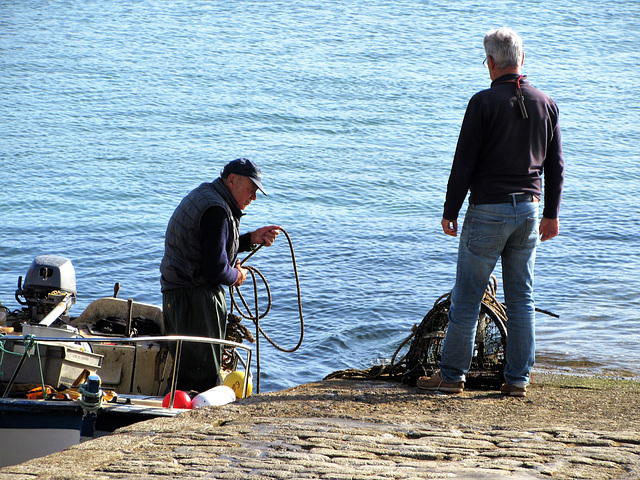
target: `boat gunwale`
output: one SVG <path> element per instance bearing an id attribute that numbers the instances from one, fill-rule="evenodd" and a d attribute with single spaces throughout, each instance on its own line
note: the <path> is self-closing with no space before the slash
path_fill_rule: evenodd
<path id="1" fill-rule="evenodd" d="M 253 350 L 250 346 L 228 340 L 206 337 L 179 335 L 169 335 L 126 337 L 87 337 L 80 335 L 73 337 L 56 337 L 44 336 L 40 337 L 32 334 L 26 335 L 0 335 L 0 342 L 10 341 L 27 343 L 27 339 L 29 342 L 52 343 L 56 342 L 71 343 L 100 343 L 107 344 L 120 343 L 124 344 L 129 343 L 148 343 L 177 342 L 180 349 L 182 342 L 202 343 L 217 344 L 242 349 L 247 352 L 247 359 L 244 365 L 246 372 L 244 377 L 242 398 L 246 396 L 250 374 L 249 374 Z M 170 395 L 169 408 L 173 408 L 176 389 L 174 374 L 170 391 Z M 176 371 L 176 359 L 174 359 L 174 373 Z M 1 399 L 6 399 L 8 396 L 2 396 Z"/>

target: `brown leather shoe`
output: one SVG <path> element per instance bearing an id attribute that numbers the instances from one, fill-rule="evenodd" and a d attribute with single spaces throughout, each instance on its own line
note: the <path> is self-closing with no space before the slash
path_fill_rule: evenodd
<path id="1" fill-rule="evenodd" d="M 464 388 L 464 382 L 461 381 L 457 382 L 447 382 L 442 380 L 439 370 L 431 377 L 420 377 L 417 381 L 416 386 L 421 389 L 433 391 L 438 391 L 446 393 L 452 393 L 457 394 L 462 392 Z"/>
<path id="2" fill-rule="evenodd" d="M 505 396 L 526 397 L 526 387 L 520 387 L 513 385 L 503 384 L 500 389 L 501 394 Z"/>

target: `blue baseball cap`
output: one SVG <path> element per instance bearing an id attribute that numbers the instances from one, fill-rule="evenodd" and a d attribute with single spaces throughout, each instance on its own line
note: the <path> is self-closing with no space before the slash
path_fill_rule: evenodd
<path id="1" fill-rule="evenodd" d="M 238 158 L 228 163 L 221 172 L 221 177 L 225 179 L 228 175 L 233 174 L 249 177 L 258 188 L 264 195 L 268 195 L 265 191 L 261 181 L 262 177 L 261 169 L 256 164 L 250 160 L 245 158 Z"/>

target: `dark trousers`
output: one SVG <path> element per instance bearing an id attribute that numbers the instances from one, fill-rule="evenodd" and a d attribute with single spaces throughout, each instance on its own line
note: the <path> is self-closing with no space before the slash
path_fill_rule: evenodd
<path id="1" fill-rule="evenodd" d="M 174 289 L 163 293 L 163 316 L 166 335 L 186 335 L 224 339 L 226 334 L 227 309 L 224 289 L 220 286 L 205 286 L 191 289 Z M 223 346 L 189 342 L 183 342 L 177 377 L 177 388 L 186 391 L 193 390 L 202 392 L 222 383 L 220 372 Z"/>

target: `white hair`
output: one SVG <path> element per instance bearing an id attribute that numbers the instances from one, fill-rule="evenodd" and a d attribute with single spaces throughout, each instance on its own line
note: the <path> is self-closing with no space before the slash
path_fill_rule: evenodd
<path id="1" fill-rule="evenodd" d="M 521 67 L 523 56 L 523 43 L 522 39 L 516 32 L 506 26 L 498 29 L 494 29 L 487 32 L 484 38 L 484 46 L 486 55 L 494 59 L 497 68 L 501 70 L 510 67 Z"/>

